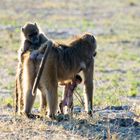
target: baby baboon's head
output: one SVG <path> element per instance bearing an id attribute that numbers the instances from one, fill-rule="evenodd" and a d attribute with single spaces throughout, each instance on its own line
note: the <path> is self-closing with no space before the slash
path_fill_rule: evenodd
<path id="1" fill-rule="evenodd" d="M 33 44 L 38 44 L 39 42 L 39 29 L 36 23 L 28 23 L 23 26 L 25 27 L 22 27 L 22 33 L 23 33 L 25 38 L 30 42 Z"/>

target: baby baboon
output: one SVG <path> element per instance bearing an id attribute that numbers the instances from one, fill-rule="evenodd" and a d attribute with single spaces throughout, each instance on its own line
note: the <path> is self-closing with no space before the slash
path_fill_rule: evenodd
<path id="1" fill-rule="evenodd" d="M 22 91 L 23 93 L 22 84 L 21 86 L 22 82 L 22 66 L 23 56 L 28 50 L 30 53 L 30 59 L 33 60 L 37 59 L 38 57 L 38 49 L 40 49 L 42 44 L 46 42 L 47 40 L 48 42 L 48 38 L 40 31 L 39 26 L 35 23 L 28 23 L 23 26 L 25 27 L 22 27 L 22 31 L 21 32 L 22 36 L 21 40 L 22 44 L 21 42 L 21 48 L 20 46 L 18 57 L 19 55 L 19 62 L 17 71 L 16 80 L 16 92 L 15 90 L 16 94 L 16 112 L 21 110 L 23 105 L 23 95 Z M 45 98 L 43 97 L 41 98 L 45 100 Z M 46 101 L 42 101 L 45 102 L 46 104 Z"/>
<path id="2" fill-rule="evenodd" d="M 82 71 L 84 75 L 85 95 L 85 110 L 89 113 L 87 114 L 92 114 L 93 98 L 93 83 L 94 61 L 94 57 L 96 50 L 96 41 L 93 35 L 88 33 L 87 33 L 77 38 L 68 45 L 58 44 L 54 42 L 52 46 L 49 46 L 49 51 L 48 56 L 45 62 L 44 68 L 41 76 L 38 85 L 43 95 L 46 95 L 47 97 L 48 115 L 53 118 L 55 117 L 55 114 L 57 110 L 58 96 L 57 90 L 58 88 L 58 82 L 61 82 L 66 80 L 71 79 L 80 71 Z M 23 74 L 22 79 L 23 77 L 24 97 L 24 113 L 28 115 L 29 114 L 31 113 L 32 106 L 34 102 L 34 96 L 31 94 L 34 82 L 35 77 L 35 73 L 39 66 L 37 62 L 32 62 L 28 53 L 24 58 L 23 64 L 24 64 L 23 70 Z M 64 49 L 58 46 L 60 46 L 65 46 L 68 48 Z M 46 47 L 48 47 L 47 44 Z"/>
<path id="3" fill-rule="evenodd" d="M 21 47 L 19 51 L 19 57 L 21 58 L 24 53 L 28 51 L 29 51 L 33 52 L 31 51 L 35 52 L 30 54 L 32 55 L 30 57 L 34 59 L 35 56 L 38 51 L 34 51 L 34 50 L 38 50 L 40 46 L 48 40 L 48 39 L 40 30 L 37 24 L 36 23 L 32 24 L 34 23 L 28 23 L 23 27 L 22 28 L 22 35 L 23 35 L 22 39 L 22 43 Z"/>
<path id="4" fill-rule="evenodd" d="M 63 110 L 66 105 L 67 107 L 68 113 L 71 112 L 72 114 L 73 106 L 73 95 L 75 88 L 76 90 L 77 85 L 81 83 L 82 81 L 82 80 L 81 76 L 77 74 L 72 80 L 71 82 L 65 84 L 65 83 L 61 85 L 65 85 L 64 93 L 63 98 L 59 105 L 61 113 L 64 114 L 64 110 Z"/>

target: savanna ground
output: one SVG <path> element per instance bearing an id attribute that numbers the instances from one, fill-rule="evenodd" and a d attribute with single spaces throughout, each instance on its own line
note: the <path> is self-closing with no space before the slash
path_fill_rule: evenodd
<path id="1" fill-rule="evenodd" d="M 140 139 L 140 58 L 140 0 L 85 0 L 73 0 L 69 1 L 65 0 L 37 0 L 12 0 L 1 0 L 0 5 L 0 80 L 0 139 L 78 139 Z M 38 22 L 42 29 L 50 38 L 59 40 L 73 37 L 75 35 L 85 32 L 90 32 L 94 34 L 97 40 L 98 48 L 98 54 L 96 58 L 95 69 L 95 85 L 96 89 L 94 95 L 94 114 L 92 118 L 89 118 L 84 112 L 76 114 L 69 120 L 62 121 L 60 122 L 48 120 L 47 118 L 33 120 L 18 116 L 15 116 L 13 112 L 13 94 L 17 61 L 17 51 L 20 45 L 20 29 L 27 21 Z M 83 96 L 82 91 L 83 83 L 77 92 Z M 40 102 L 36 101 L 35 108 L 38 108 Z M 79 102 L 75 99 L 75 105 L 80 106 Z M 38 111 L 34 108 L 34 112 Z M 59 94 L 61 95 L 61 89 Z"/>

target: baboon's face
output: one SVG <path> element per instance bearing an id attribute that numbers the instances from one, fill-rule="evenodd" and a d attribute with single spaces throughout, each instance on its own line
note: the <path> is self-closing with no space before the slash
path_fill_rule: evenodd
<path id="1" fill-rule="evenodd" d="M 23 26 L 22 31 L 26 39 L 31 42 L 31 43 L 36 45 L 37 44 L 39 43 L 39 30 L 36 24 L 35 22 L 35 24 L 31 24 L 31 22 L 29 25 L 29 22 L 24 28 Z"/>

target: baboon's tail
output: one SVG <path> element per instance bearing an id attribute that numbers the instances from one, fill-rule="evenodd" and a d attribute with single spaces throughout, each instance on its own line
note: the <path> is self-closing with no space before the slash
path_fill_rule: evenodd
<path id="1" fill-rule="evenodd" d="M 40 64 L 39 69 L 36 76 L 33 87 L 32 91 L 32 95 L 34 96 L 39 82 L 41 75 L 42 74 L 45 62 L 45 60 L 46 60 L 50 49 L 53 45 L 53 42 L 50 40 L 48 40 L 45 44 L 46 47 L 45 52 Z"/>

